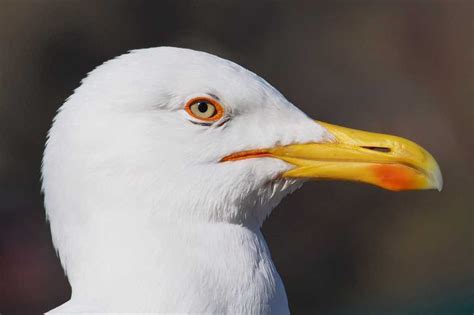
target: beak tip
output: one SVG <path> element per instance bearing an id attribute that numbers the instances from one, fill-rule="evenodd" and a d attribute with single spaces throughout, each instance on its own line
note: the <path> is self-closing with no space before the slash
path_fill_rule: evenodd
<path id="1" fill-rule="evenodd" d="M 441 192 L 443 188 L 443 178 L 439 168 L 435 178 L 435 186 L 438 191 Z"/>
<path id="2" fill-rule="evenodd" d="M 432 189 L 433 188 L 441 192 L 443 188 L 443 177 L 440 169 L 437 163 L 435 161 L 435 165 L 431 176 Z"/>

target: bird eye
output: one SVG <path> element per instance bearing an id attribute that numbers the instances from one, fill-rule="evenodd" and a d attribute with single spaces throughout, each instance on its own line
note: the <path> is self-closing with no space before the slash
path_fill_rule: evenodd
<path id="1" fill-rule="evenodd" d="M 185 106 L 185 109 L 188 114 L 197 119 L 208 122 L 213 122 L 218 120 L 222 117 L 224 112 L 222 106 L 218 102 L 213 99 L 209 98 L 194 98 L 187 102 Z"/>

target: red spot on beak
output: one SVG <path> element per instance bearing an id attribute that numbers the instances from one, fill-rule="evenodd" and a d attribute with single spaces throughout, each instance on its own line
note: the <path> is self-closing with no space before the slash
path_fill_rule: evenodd
<path id="1" fill-rule="evenodd" d="M 375 175 L 380 182 L 380 186 L 395 191 L 399 191 L 403 190 L 412 189 L 417 186 L 417 171 L 407 166 L 400 164 L 377 164 L 372 166 L 372 169 Z"/>

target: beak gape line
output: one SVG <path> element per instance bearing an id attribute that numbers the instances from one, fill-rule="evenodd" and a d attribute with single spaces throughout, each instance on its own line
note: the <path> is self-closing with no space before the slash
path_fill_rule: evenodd
<path id="1" fill-rule="evenodd" d="M 356 181 L 370 184 L 394 191 L 421 189 L 442 189 L 442 176 L 438 164 L 430 153 L 412 141 L 396 136 L 367 132 L 316 121 L 329 131 L 335 138 L 333 142 L 298 144 L 266 149 L 261 149 L 239 152 L 224 157 L 221 162 L 242 160 L 252 158 L 270 157 L 280 159 L 295 167 L 284 173 L 281 177 L 295 178 Z"/>

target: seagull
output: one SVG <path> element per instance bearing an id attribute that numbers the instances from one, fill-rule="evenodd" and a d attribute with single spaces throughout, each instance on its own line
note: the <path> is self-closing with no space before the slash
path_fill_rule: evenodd
<path id="1" fill-rule="evenodd" d="M 260 229 L 264 221 L 283 198 L 309 180 L 346 180 L 371 184 L 394 191 L 418 189 L 442 189 L 442 176 L 436 161 L 429 153 L 414 142 L 395 136 L 360 131 L 313 120 L 295 106 L 261 77 L 232 62 L 204 52 L 172 47 L 159 47 L 135 50 L 106 62 L 92 71 L 59 109 L 48 135 L 42 166 L 42 189 L 53 242 L 72 289 L 71 299 L 47 314 L 102 313 L 125 313 L 290 314 L 286 293 Z"/>

